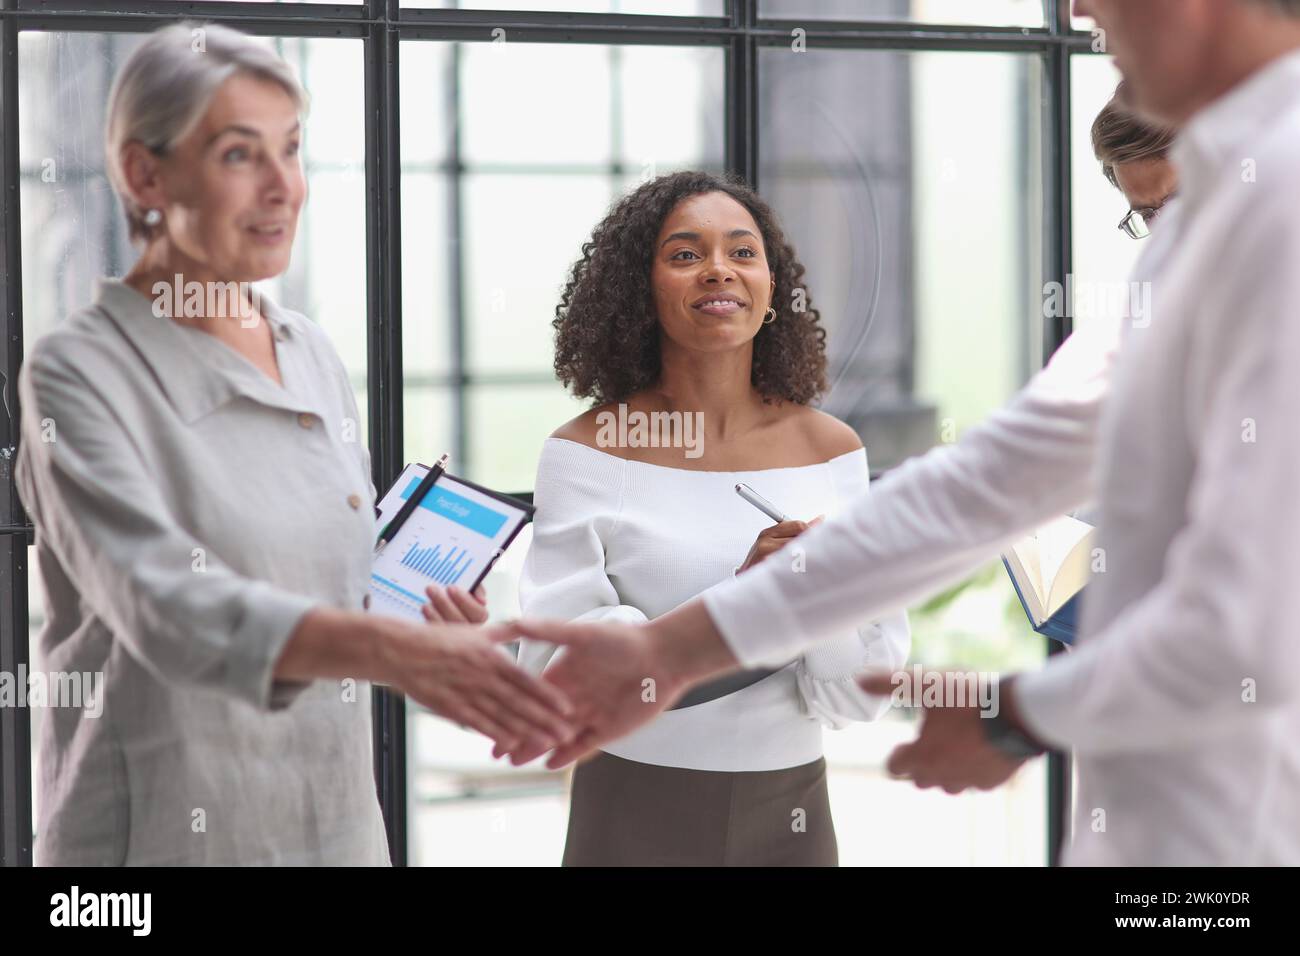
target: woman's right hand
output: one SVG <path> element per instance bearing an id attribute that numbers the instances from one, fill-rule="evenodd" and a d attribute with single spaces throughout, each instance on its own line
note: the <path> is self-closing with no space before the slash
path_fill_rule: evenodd
<path id="1" fill-rule="evenodd" d="M 422 606 L 422 613 L 426 621 L 433 623 L 451 623 L 484 624 L 488 618 L 487 600 L 485 592 L 481 584 L 472 592 L 453 586 L 444 589 L 437 584 L 426 587 L 427 603 Z"/>
<path id="2" fill-rule="evenodd" d="M 759 533 L 744 562 L 737 570 L 738 574 L 747 570 L 782 548 L 804 532 L 822 521 L 824 517 L 820 516 L 810 522 L 792 520 L 784 521 L 764 529 Z"/>
<path id="3" fill-rule="evenodd" d="M 498 646 L 516 638 L 515 633 L 504 625 L 439 624 L 430 626 L 402 626 L 386 644 L 386 669 L 391 675 L 389 683 L 437 715 L 470 728 L 494 740 L 499 750 L 512 751 L 522 746 L 548 751 L 568 741 L 574 732 L 567 719 L 570 709 L 567 698 L 555 687 L 524 672 Z"/>

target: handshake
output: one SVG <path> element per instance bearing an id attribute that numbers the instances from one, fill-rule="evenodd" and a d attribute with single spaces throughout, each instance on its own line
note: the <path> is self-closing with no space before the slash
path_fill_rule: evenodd
<path id="1" fill-rule="evenodd" d="M 700 602 L 691 602 L 646 624 L 521 620 L 489 625 L 484 593 L 430 586 L 423 616 L 438 628 L 420 630 L 425 652 L 403 655 L 403 670 L 393 685 L 439 715 L 476 730 L 494 741 L 493 756 L 521 765 L 550 752 L 547 767 L 558 770 L 643 725 L 676 702 L 688 688 L 739 666 Z M 998 681 L 996 710 L 973 700 L 952 701 L 927 695 L 921 707 L 918 694 L 898 695 L 901 683 L 916 676 L 908 673 L 871 672 L 857 681 L 866 694 L 893 697 L 924 710 L 919 738 L 895 749 L 886 765 L 890 773 L 923 787 L 940 787 L 950 793 L 995 787 L 1006 781 L 1032 753 L 997 746 L 991 726 L 1012 727 L 1021 739 L 1032 739 L 1015 706 L 1014 678 Z M 501 652 L 499 646 L 523 637 L 566 647 L 540 677 L 532 677 Z M 939 686 L 953 686 L 955 681 L 939 679 Z"/>
<path id="2" fill-rule="evenodd" d="M 440 649 L 441 663 L 435 668 L 411 670 L 395 659 L 396 677 L 391 683 L 437 714 L 478 731 L 494 740 L 493 754 L 521 765 L 553 750 L 547 766 L 555 770 L 590 754 L 604 743 L 619 738 L 674 704 L 689 687 L 712 675 L 733 669 L 737 662 L 715 631 L 714 642 L 664 640 L 664 629 L 692 608 L 696 613 L 677 623 L 712 623 L 697 601 L 642 626 L 608 622 L 514 621 L 489 626 L 485 593 L 428 585 L 423 617 L 437 627 L 416 646 L 399 648 L 404 656 L 428 653 L 430 644 Z M 568 650 L 538 678 L 519 668 L 494 646 L 525 637 L 564 646 Z M 759 533 L 738 572 L 753 567 L 823 519 L 809 521 L 783 520 Z"/>
<path id="3" fill-rule="evenodd" d="M 493 755 L 520 765 L 551 752 L 547 767 L 561 768 L 589 754 L 604 743 L 624 735 L 673 704 L 689 686 L 711 673 L 707 670 L 691 681 L 685 674 L 700 670 L 698 663 L 677 662 L 666 650 L 652 625 L 519 620 L 489 625 L 484 593 L 429 586 L 423 616 L 436 628 L 415 628 L 410 640 L 420 645 L 399 647 L 400 668 L 391 684 L 438 715 L 482 733 L 494 741 Z M 500 645 L 525 637 L 567 647 L 540 678 L 527 673 L 501 651 Z M 714 673 L 726 671 L 730 654 L 725 654 Z"/>

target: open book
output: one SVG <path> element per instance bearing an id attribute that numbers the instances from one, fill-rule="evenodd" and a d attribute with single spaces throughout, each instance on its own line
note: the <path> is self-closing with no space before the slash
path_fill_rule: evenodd
<path id="1" fill-rule="evenodd" d="M 1015 543 L 1002 557 L 1033 630 L 1065 643 L 1072 643 L 1076 629 L 1078 600 L 1091 575 L 1091 560 L 1094 528 L 1090 525 L 1073 517 L 1065 516 L 1042 527 L 1033 535 Z"/>

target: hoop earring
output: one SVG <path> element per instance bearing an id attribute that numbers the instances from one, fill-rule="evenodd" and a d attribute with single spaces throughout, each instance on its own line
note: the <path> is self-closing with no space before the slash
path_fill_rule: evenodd
<path id="1" fill-rule="evenodd" d="M 159 209 L 153 208 L 145 211 L 143 218 L 145 224 L 152 227 L 158 225 L 162 219 L 162 214 Z"/>
<path id="2" fill-rule="evenodd" d="M 767 311 L 766 315 L 769 317 L 764 318 L 762 325 L 770 325 L 776 320 L 777 316 L 776 310 L 774 308 L 770 307 Z"/>

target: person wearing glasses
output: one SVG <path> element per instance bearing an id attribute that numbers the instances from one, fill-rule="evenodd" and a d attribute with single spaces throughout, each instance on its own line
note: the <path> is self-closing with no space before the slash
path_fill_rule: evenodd
<path id="1" fill-rule="evenodd" d="M 1131 207 L 1118 227 L 1131 238 L 1140 240 L 1149 236 L 1154 223 L 1177 192 L 1178 178 L 1176 168 L 1168 155 L 1176 134 L 1173 129 L 1144 120 L 1122 105 L 1125 100 L 1126 92 L 1122 82 L 1112 98 L 1094 120 L 1091 133 L 1094 152 L 1108 181 L 1124 194 Z"/>
<path id="2" fill-rule="evenodd" d="M 307 189 L 299 154 L 306 95 L 289 66 L 267 47 L 227 27 L 183 23 L 164 28 L 144 40 L 117 74 L 108 106 L 105 156 L 140 257 L 123 279 L 101 279 L 93 305 L 68 317 L 29 349 L 19 377 L 23 424 L 15 478 L 32 523 L 47 612 L 35 656 L 52 673 L 100 674 L 96 708 L 52 708 L 40 729 L 36 786 L 41 812 L 35 859 L 43 865 L 388 865 L 390 857 L 373 774 L 370 683 L 385 682 L 439 714 L 505 742 L 566 739 L 563 697 L 507 660 L 491 630 L 415 624 L 365 613 L 376 524 L 368 452 L 356 438 L 359 416 L 348 374 L 325 334 L 307 317 L 281 307 L 247 285 L 285 271 Z"/>

